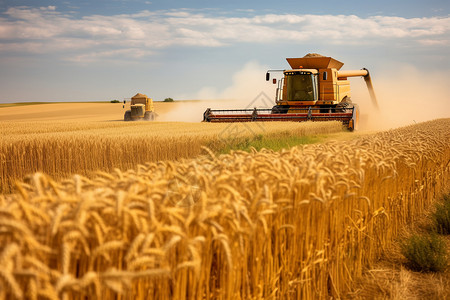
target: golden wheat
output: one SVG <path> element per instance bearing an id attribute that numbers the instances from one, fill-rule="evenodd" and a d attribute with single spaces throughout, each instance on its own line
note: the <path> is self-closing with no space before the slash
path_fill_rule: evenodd
<path id="1" fill-rule="evenodd" d="M 15 180 L 20 180 L 28 174 L 36 172 L 43 172 L 57 178 L 62 178 L 75 173 L 87 175 L 97 170 L 111 171 L 115 168 L 129 169 L 146 162 L 164 160 L 177 160 L 199 155 L 205 145 L 216 149 L 260 135 L 271 136 L 275 135 L 300 136 L 337 132 L 343 129 L 339 122 L 298 123 L 292 122 L 278 122 L 239 124 L 223 124 L 197 123 L 99 122 L 78 123 L 68 122 L 0 122 L 0 192 L 11 192 Z M 111 176 L 106 173 L 106 180 Z"/>
<path id="2" fill-rule="evenodd" d="M 443 119 L 385 132 L 351 141 L 302 146 L 276 152 L 267 150 L 247 152 L 237 151 L 217 157 L 213 152 L 195 159 L 148 163 L 129 171 L 99 172 L 97 177 L 89 179 L 78 175 L 58 183 L 45 175 L 37 173 L 19 185 L 17 194 L 0 196 L 0 258 L 2 265 L 0 276 L 0 299 L 29 298 L 104 299 L 235 299 L 266 298 L 287 299 L 342 298 L 352 289 L 352 282 L 383 253 L 404 224 L 413 222 L 448 182 L 450 170 L 450 119 Z"/>

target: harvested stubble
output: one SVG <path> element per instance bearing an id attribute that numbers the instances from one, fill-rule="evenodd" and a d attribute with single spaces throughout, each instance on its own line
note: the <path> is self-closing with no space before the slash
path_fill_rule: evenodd
<path id="1" fill-rule="evenodd" d="M 442 119 L 382 133 L 352 141 L 303 146 L 284 151 L 236 152 L 226 155 L 201 157 L 191 161 L 149 163 L 125 172 L 99 173 L 96 178 L 88 179 L 78 175 L 59 183 L 40 173 L 34 175 L 25 183 L 19 185 L 17 194 L 0 197 L 0 298 L 105 299 L 116 297 L 122 299 L 303 299 L 341 297 L 351 290 L 352 281 L 381 254 L 405 223 L 414 221 L 448 182 L 450 151 L 450 119 Z"/>
<path id="2" fill-rule="evenodd" d="M 341 131 L 342 127 L 339 122 L 321 122 L 313 123 L 277 122 L 241 124 L 179 123 L 130 122 L 90 122 L 84 123 L 62 122 L 0 122 L 0 193 L 6 193 L 11 192 L 15 180 L 20 180 L 27 175 L 36 172 L 43 172 L 55 178 L 63 178 L 75 173 L 87 175 L 96 170 L 111 171 L 115 168 L 127 169 L 132 168 L 137 164 L 151 161 L 170 160 L 193 157 L 201 153 L 201 147 L 205 145 L 211 148 L 219 149 L 229 144 L 238 143 L 244 139 L 251 138 L 260 134 L 267 136 L 275 135 L 300 136 L 331 133 Z"/>

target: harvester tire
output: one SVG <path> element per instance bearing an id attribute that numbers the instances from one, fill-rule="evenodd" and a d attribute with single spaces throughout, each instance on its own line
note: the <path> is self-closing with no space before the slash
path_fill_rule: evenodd
<path id="1" fill-rule="evenodd" d="M 130 112 L 129 110 L 125 112 L 124 117 L 124 121 L 131 121 L 131 110 Z"/>
<path id="2" fill-rule="evenodd" d="M 355 131 L 359 130 L 359 117 L 360 113 L 359 106 L 356 104 L 351 104 L 350 107 L 353 107 L 353 115 L 351 120 L 349 124 L 348 130 L 351 131 Z"/>
<path id="3" fill-rule="evenodd" d="M 146 111 L 148 112 L 145 112 L 144 116 L 144 120 L 149 121 L 153 121 L 155 118 L 155 114 L 152 112 Z"/>

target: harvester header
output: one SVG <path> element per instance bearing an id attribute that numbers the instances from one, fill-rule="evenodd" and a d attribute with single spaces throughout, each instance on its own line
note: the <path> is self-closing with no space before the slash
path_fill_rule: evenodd
<path id="1" fill-rule="evenodd" d="M 269 70 L 266 74 L 266 80 L 269 81 L 271 72 L 283 72 L 283 77 L 279 80 L 274 79 L 274 84 L 278 84 L 275 97 L 275 106 L 265 109 L 212 110 L 208 108 L 204 114 L 204 122 L 238 122 L 261 121 L 315 121 L 336 120 L 340 121 L 350 130 L 357 129 L 359 121 L 359 107 L 351 101 L 351 95 L 349 77 L 363 77 L 367 85 L 373 104 L 378 108 L 377 102 L 368 69 L 342 71 L 340 70 L 344 64 L 336 59 L 315 54 L 308 54 L 301 58 L 287 58 L 287 61 L 292 69 L 275 71 Z"/>

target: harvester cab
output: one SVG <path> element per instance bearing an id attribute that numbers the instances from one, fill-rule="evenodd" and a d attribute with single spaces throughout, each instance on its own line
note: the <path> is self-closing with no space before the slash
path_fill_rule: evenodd
<path id="1" fill-rule="evenodd" d="M 124 115 L 124 121 L 140 120 L 153 121 L 156 115 L 154 111 L 154 107 L 152 99 L 143 94 L 138 93 L 131 98 L 130 110 L 127 110 Z M 124 100 L 124 104 L 127 102 Z"/>
<path id="2" fill-rule="evenodd" d="M 279 80 L 273 79 L 274 84 L 278 83 L 275 99 L 275 105 L 270 109 L 214 110 L 208 109 L 204 115 L 204 121 L 211 122 L 237 122 L 260 121 L 321 121 L 336 120 L 341 121 L 350 131 L 357 129 L 359 121 L 359 108 L 357 104 L 352 103 L 350 85 L 348 77 L 362 76 L 365 80 L 374 105 L 378 107 L 369 72 L 367 69 L 351 71 L 339 71 L 344 64 L 332 58 L 313 54 L 309 54 L 302 58 L 286 58 L 292 69 L 285 70 L 269 70 L 266 74 L 266 81 L 270 81 L 270 72 L 282 72 L 284 77 Z"/>

